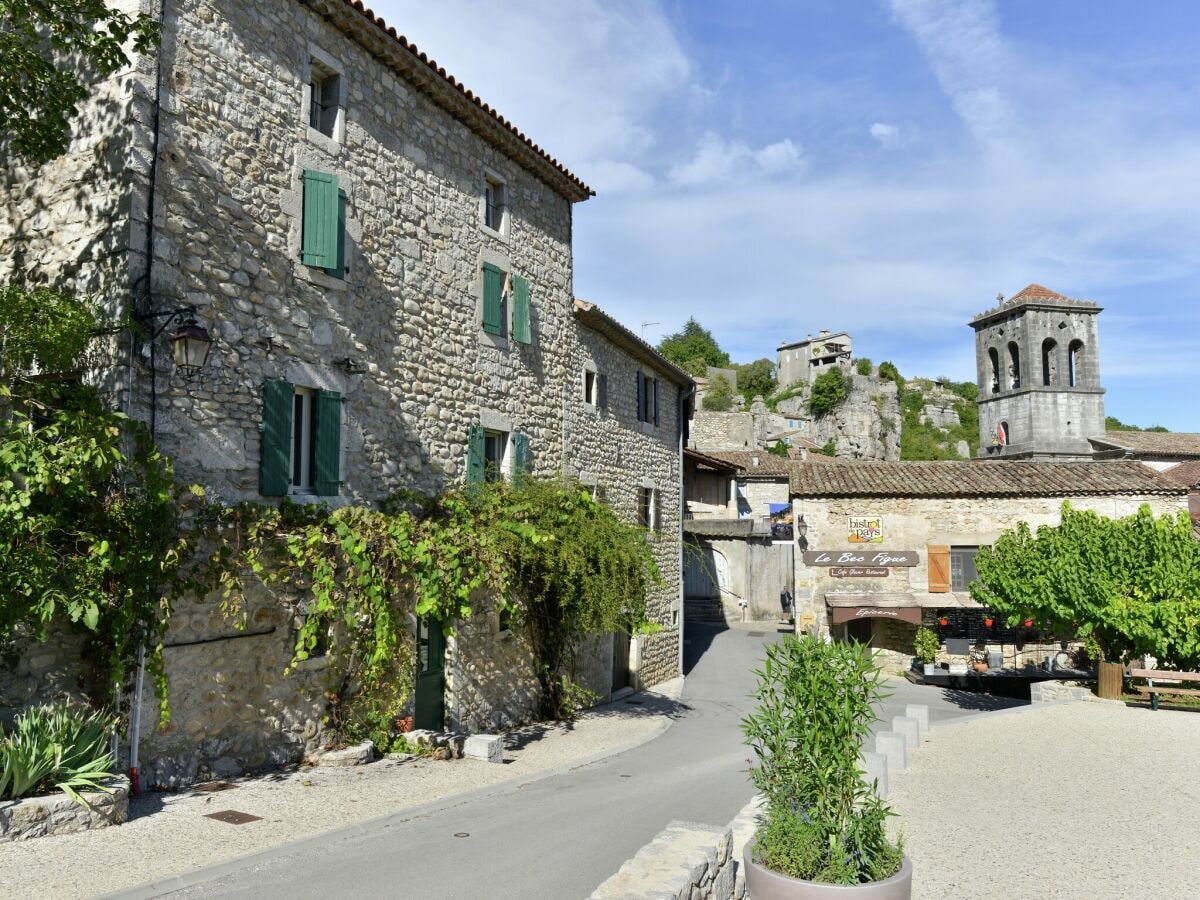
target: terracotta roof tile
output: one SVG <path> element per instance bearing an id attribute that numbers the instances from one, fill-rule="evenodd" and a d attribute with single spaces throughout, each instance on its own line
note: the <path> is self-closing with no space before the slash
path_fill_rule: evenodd
<path id="1" fill-rule="evenodd" d="M 341 0 L 342 4 L 357 13 L 406 51 L 430 73 L 455 90 L 468 109 L 472 106 L 483 113 L 491 123 L 517 139 L 541 161 L 569 182 L 575 190 L 575 199 L 581 200 L 596 194 L 591 188 L 548 153 L 530 139 L 514 125 L 457 80 L 435 61 L 417 47 L 359 0 Z"/>
<path id="2" fill-rule="evenodd" d="M 747 476 L 762 477 L 788 477 L 792 467 L 796 462 L 787 458 L 777 456 L 765 450 L 706 450 L 705 453 L 709 456 L 734 465 Z M 758 464 L 753 463 L 757 456 Z"/>
<path id="3" fill-rule="evenodd" d="M 1174 456 L 1184 458 L 1200 458 L 1200 433 L 1118 431 L 1107 431 L 1103 438 L 1092 438 L 1093 441 L 1126 450 L 1132 453 L 1151 455 Z"/>
<path id="4" fill-rule="evenodd" d="M 1066 300 L 1071 299 L 1066 296 L 1053 291 L 1037 283 L 1031 283 L 1024 288 L 1015 295 L 1010 298 L 1008 302 L 1017 302 L 1025 300 Z"/>
<path id="5" fill-rule="evenodd" d="M 1200 491 L 1200 459 L 1181 463 L 1161 473 L 1165 478 L 1194 490 Z"/>
<path id="6" fill-rule="evenodd" d="M 839 461 L 832 464 L 795 463 L 791 471 L 791 494 L 802 497 L 871 496 L 878 497 L 944 497 L 1023 496 L 1058 497 L 1135 494 L 1184 495 L 1186 489 L 1139 463 L 1132 461 L 1054 463 L 994 461 L 967 461 L 855 462 Z"/>

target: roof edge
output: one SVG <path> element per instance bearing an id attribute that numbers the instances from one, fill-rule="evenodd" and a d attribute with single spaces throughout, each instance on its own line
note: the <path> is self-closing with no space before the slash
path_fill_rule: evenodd
<path id="1" fill-rule="evenodd" d="M 694 381 L 689 374 L 673 363 L 616 319 L 591 302 L 575 298 L 573 303 L 575 317 L 585 325 L 598 332 L 644 361 L 667 373 L 678 384 L 684 387 L 694 386 Z"/>

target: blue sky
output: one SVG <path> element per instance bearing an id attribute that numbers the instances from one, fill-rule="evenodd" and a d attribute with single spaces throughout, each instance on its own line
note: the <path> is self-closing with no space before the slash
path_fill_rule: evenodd
<path id="1" fill-rule="evenodd" d="M 575 207 L 575 292 L 605 308 L 654 340 L 695 315 L 739 362 L 773 355 L 776 345 L 824 328 L 852 331 L 859 354 L 894 361 L 904 374 L 974 378 L 972 316 L 1031 282 L 1100 303 L 1101 364 L 1109 414 L 1134 423 L 1200 432 L 1200 404 L 1187 386 L 1200 383 L 1200 12 L 1192 2 L 1127 3 L 1114 0 L 744 0 L 740 1 L 512 0 L 502 6 L 465 0 L 375 0 L 374 9 L 597 190 L 598 196 Z"/>

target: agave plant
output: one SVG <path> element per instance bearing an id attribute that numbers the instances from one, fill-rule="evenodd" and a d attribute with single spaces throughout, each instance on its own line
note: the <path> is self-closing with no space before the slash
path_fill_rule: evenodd
<path id="1" fill-rule="evenodd" d="M 58 704 L 30 708 L 16 717 L 11 731 L 0 740 L 0 799 L 14 799 L 49 790 L 59 790 L 84 806 L 89 806 L 79 791 L 112 791 L 102 783 L 111 777 L 115 765 L 109 750 L 109 737 L 114 726 L 112 717 L 100 712 L 87 710 L 71 704 Z"/>

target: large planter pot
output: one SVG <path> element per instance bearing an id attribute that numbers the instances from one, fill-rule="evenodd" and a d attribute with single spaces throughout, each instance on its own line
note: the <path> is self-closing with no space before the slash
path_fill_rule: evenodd
<path id="1" fill-rule="evenodd" d="M 1098 697 L 1105 699 L 1120 699 L 1123 692 L 1124 666 L 1120 663 L 1101 662 L 1098 666 Z"/>
<path id="2" fill-rule="evenodd" d="M 802 880 L 775 872 L 753 861 L 750 841 L 743 851 L 743 863 L 748 897 L 752 900 L 910 900 L 912 884 L 912 866 L 908 857 L 903 857 L 901 869 L 894 875 L 881 881 L 854 885 L 835 885 Z"/>

